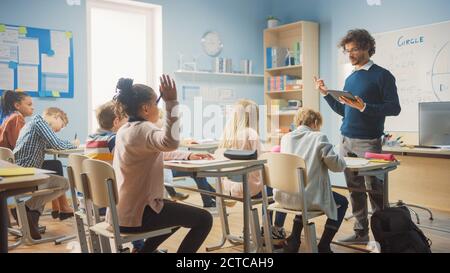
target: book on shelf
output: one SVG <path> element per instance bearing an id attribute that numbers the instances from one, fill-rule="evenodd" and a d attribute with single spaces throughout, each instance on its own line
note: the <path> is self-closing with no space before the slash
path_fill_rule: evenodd
<path id="1" fill-rule="evenodd" d="M 303 87 L 303 82 L 300 78 L 292 76 L 286 75 L 282 75 L 284 76 L 280 76 L 268 77 L 267 87 L 268 85 L 269 92 L 274 91 L 284 91 L 301 90 Z"/>
<path id="2" fill-rule="evenodd" d="M 287 48 L 279 47 L 275 46 L 266 48 L 266 68 L 268 69 L 279 68 L 287 66 L 296 65 L 301 65 L 302 49 L 301 42 L 294 42 L 292 48 Z"/>
<path id="3" fill-rule="evenodd" d="M 277 68 L 279 67 L 283 67 L 285 66 L 287 55 L 288 57 L 289 50 L 288 48 L 276 47 L 269 47 L 267 48 L 266 49 L 266 65 L 267 69 Z"/>

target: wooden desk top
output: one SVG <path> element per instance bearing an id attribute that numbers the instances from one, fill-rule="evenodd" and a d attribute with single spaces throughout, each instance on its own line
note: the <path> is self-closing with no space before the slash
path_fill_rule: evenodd
<path id="1" fill-rule="evenodd" d="M 380 163 L 370 162 L 367 164 L 361 165 L 347 166 L 347 169 L 353 171 L 366 171 L 382 169 L 400 165 L 400 162 L 396 161 L 394 161 L 392 162 Z M 346 162 L 347 161 L 356 160 L 360 160 L 360 158 L 355 158 L 345 157 Z"/>
<path id="2" fill-rule="evenodd" d="M 419 148 L 398 147 L 393 147 L 383 146 L 383 151 L 385 152 L 389 152 L 407 154 L 412 154 L 433 155 L 441 155 L 450 156 L 450 150 L 442 149 Z"/>
<path id="3" fill-rule="evenodd" d="M 45 174 L 36 174 L 34 175 L 15 176 L 9 177 L 3 177 L 0 181 L 0 191 L 4 191 L 7 190 L 24 188 L 36 186 L 45 183 L 49 176 Z M 13 167 L 17 167 L 17 165 L 11 163 L 6 161 L 0 160 L 0 167 L 2 168 Z"/>
<path id="4" fill-rule="evenodd" d="M 64 150 L 60 150 L 48 149 L 45 150 L 45 153 L 51 155 L 64 155 L 77 154 L 84 153 L 84 149 L 85 148 L 81 147 L 80 148 Z"/>
<path id="5" fill-rule="evenodd" d="M 219 144 L 219 142 L 210 142 L 206 143 L 194 144 L 180 143 L 179 147 L 182 148 L 187 148 L 193 150 L 208 150 L 217 149 Z"/>
<path id="6" fill-rule="evenodd" d="M 164 164 L 164 168 L 176 170 L 180 171 L 193 172 L 198 172 L 216 170 L 221 169 L 238 168 L 242 168 L 254 166 L 264 164 L 268 161 L 264 160 L 228 160 L 226 161 L 218 162 L 216 163 L 197 165 L 185 163 L 177 163 L 165 161 Z"/>

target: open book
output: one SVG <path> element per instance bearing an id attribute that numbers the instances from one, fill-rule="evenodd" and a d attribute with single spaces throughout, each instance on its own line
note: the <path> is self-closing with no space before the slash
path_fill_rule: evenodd
<path id="1" fill-rule="evenodd" d="M 197 165 L 201 165 L 214 164 L 229 161 L 229 159 L 224 159 L 222 160 L 173 160 L 167 161 L 165 162 L 174 163 L 184 164 Z"/>
<path id="2" fill-rule="evenodd" d="M 355 166 L 363 166 L 368 164 L 369 162 L 369 160 L 362 158 L 350 158 L 346 157 L 345 159 L 346 165 L 350 167 Z"/>

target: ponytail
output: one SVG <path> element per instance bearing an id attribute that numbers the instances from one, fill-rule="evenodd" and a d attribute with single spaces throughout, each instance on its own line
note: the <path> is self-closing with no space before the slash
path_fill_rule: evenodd
<path id="1" fill-rule="evenodd" d="M 133 84 L 133 79 L 125 78 L 120 78 L 117 84 L 117 93 L 113 99 L 116 104 L 116 112 L 117 116 L 122 116 L 126 115 L 130 117 L 138 117 L 140 107 L 144 104 L 156 99 L 156 94 L 153 89 L 145 85 L 141 84 Z"/>

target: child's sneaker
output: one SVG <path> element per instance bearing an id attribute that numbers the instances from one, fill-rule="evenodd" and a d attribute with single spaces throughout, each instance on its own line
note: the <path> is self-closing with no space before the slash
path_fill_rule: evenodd
<path id="1" fill-rule="evenodd" d="M 189 196 L 189 194 L 179 193 L 181 192 L 176 192 L 175 195 L 171 195 L 170 198 L 174 201 L 181 201 L 186 200 Z"/>
<path id="2" fill-rule="evenodd" d="M 275 245 L 279 245 L 280 244 L 286 240 L 286 233 L 284 228 L 282 227 L 280 227 L 272 226 L 272 233 L 271 231 L 272 237 L 272 241 Z M 264 237 L 264 230 L 262 226 L 261 229 L 261 236 Z"/>

